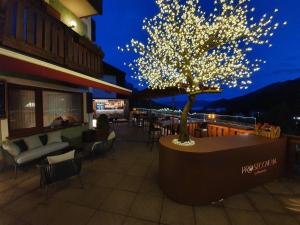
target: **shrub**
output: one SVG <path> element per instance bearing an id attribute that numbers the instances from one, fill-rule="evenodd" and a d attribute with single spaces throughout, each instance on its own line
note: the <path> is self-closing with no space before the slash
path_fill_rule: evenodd
<path id="1" fill-rule="evenodd" d="M 97 129 L 104 129 L 109 127 L 109 120 L 107 115 L 103 114 L 101 114 L 97 119 Z"/>

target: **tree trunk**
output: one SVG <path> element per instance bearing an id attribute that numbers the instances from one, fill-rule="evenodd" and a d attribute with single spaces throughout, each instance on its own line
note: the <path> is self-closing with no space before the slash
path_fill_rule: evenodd
<path id="1" fill-rule="evenodd" d="M 188 98 L 188 100 L 185 106 L 181 115 L 180 128 L 179 138 L 178 140 L 183 143 L 189 141 L 190 139 L 189 137 L 187 124 L 188 114 L 194 103 L 196 98 L 196 95 L 189 95 Z"/>

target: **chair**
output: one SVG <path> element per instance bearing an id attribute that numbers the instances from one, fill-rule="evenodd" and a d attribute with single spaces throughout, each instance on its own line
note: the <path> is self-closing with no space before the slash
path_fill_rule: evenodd
<path id="1" fill-rule="evenodd" d="M 116 128 L 118 124 L 117 121 L 118 123 L 118 118 L 116 117 L 110 117 L 109 120 L 109 124 L 111 124 L 113 128 Z"/>
<path id="2" fill-rule="evenodd" d="M 53 164 L 49 164 L 48 161 L 44 160 L 44 163 L 37 165 L 40 170 L 40 187 L 46 187 L 46 188 L 51 184 L 61 181 L 74 176 L 78 176 L 81 186 L 83 189 L 83 184 L 80 177 L 81 167 L 81 156 L 77 154 L 76 153 L 74 159 L 71 159 Z"/>
<path id="3" fill-rule="evenodd" d="M 15 173 L 14 177 L 16 180 L 18 173 L 18 168 L 22 165 L 20 165 L 15 161 L 14 157 L 7 152 L 7 151 L 0 147 L 0 151 L 2 154 L 4 160 L 6 164 L 11 165 L 14 167 L 14 175 Z"/>
<path id="4" fill-rule="evenodd" d="M 149 126 L 148 135 L 148 141 L 147 143 L 148 145 L 151 144 L 150 150 L 152 151 L 154 143 L 157 143 L 159 140 L 162 134 L 161 128 L 158 128 L 154 126 L 155 119 L 153 118 L 150 122 Z"/>
<path id="5" fill-rule="evenodd" d="M 95 142 L 91 145 L 90 146 L 90 152 L 92 156 L 95 156 L 100 154 L 104 154 L 108 152 L 113 149 L 113 146 L 116 139 L 116 136 L 114 131 L 112 131 L 109 135 L 107 139 L 108 140 Z"/>
<path id="6" fill-rule="evenodd" d="M 194 136 L 197 137 L 207 137 L 208 135 L 208 127 L 207 123 L 201 123 L 199 127 L 199 128 L 194 129 Z M 200 134 L 199 136 L 196 134 Z"/>

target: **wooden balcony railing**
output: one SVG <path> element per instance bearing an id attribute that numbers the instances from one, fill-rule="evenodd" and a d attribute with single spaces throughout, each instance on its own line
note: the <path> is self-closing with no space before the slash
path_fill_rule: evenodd
<path id="1" fill-rule="evenodd" d="M 103 52 L 87 38 L 81 36 L 75 32 L 69 27 L 53 16 L 49 14 L 49 7 L 43 0 L 0 0 L 0 45 L 10 48 L 46 61 L 52 63 L 95 77 L 99 77 L 102 73 L 102 66 Z"/>

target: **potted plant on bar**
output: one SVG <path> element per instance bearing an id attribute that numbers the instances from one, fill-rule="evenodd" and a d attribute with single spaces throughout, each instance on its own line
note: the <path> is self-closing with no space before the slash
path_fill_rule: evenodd
<path id="1" fill-rule="evenodd" d="M 110 127 L 109 126 L 109 120 L 107 115 L 106 114 L 102 114 L 97 118 L 96 131 L 96 139 L 99 140 L 106 140 L 109 134 Z"/>
<path id="2" fill-rule="evenodd" d="M 183 89 L 188 96 L 188 100 L 182 111 L 179 137 L 176 143 L 184 146 L 190 142 L 187 126 L 188 114 L 196 100 L 196 96 L 200 94 L 220 91 L 224 87 L 246 89 L 251 82 L 250 78 L 252 74 L 260 69 L 260 65 L 265 62 L 260 59 L 252 59 L 248 57 L 255 45 L 266 45 L 271 47 L 269 37 L 273 36 L 273 32 L 279 27 L 279 23 L 273 23 L 273 15 L 266 14 L 259 18 L 255 18 L 255 8 L 250 7 L 251 0 L 214 0 L 214 12 L 206 12 L 202 9 L 198 0 L 156 0 L 159 10 L 158 14 L 152 18 L 143 20 L 143 29 L 150 35 L 145 43 L 132 39 L 130 44 L 123 48 L 118 48 L 122 51 L 132 51 L 138 55 L 136 59 L 127 65 L 134 71 L 133 77 L 139 80 L 141 86 L 147 86 L 152 89 L 164 89 L 172 87 Z M 275 9 L 274 14 L 279 10 Z"/>

